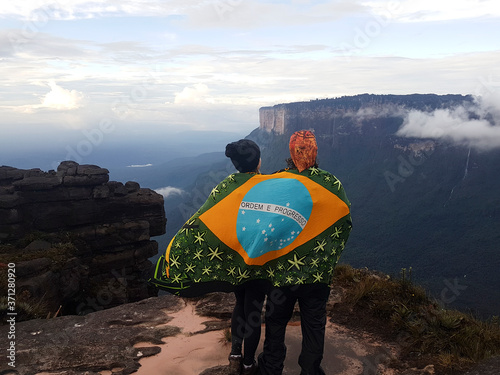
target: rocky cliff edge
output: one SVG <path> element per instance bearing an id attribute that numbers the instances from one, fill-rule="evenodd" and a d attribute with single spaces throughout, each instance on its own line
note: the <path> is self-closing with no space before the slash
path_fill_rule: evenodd
<path id="1" fill-rule="evenodd" d="M 58 166 L 57 171 L 44 172 L 39 169 L 24 170 L 0 165 L 0 267 L 2 295 L 7 295 L 7 271 L 16 278 L 15 288 L 18 308 L 24 303 L 29 314 L 36 316 L 59 313 L 68 314 L 83 314 L 150 297 L 158 293 L 147 284 L 145 275 L 153 265 L 148 259 L 158 253 L 158 244 L 150 238 L 165 233 L 166 222 L 163 197 L 150 189 L 142 188 L 135 182 L 124 183 L 109 180 L 109 170 L 93 165 L 83 165 L 70 161 L 65 161 Z"/>

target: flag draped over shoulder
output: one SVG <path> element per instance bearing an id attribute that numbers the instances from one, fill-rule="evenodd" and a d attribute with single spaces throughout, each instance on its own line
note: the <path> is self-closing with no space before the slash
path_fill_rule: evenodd
<path id="1" fill-rule="evenodd" d="M 215 291 L 231 291 L 235 286 L 253 279 L 266 279 L 276 286 L 281 286 L 312 283 L 330 283 L 334 268 L 343 250 L 351 229 L 350 205 L 340 181 L 329 172 L 313 167 L 300 173 L 296 170 L 287 170 L 269 175 L 246 173 L 236 173 L 229 176 L 216 186 L 205 203 L 185 224 L 174 237 L 157 263 L 151 283 L 167 291 L 185 296 L 193 296 Z"/>

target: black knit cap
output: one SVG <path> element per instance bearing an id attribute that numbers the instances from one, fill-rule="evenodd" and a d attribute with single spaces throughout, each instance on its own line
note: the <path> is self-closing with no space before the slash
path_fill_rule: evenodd
<path id="1" fill-rule="evenodd" d="M 258 145 L 254 142 L 250 140 L 244 139 L 234 142 L 230 143 L 226 146 L 225 155 L 230 158 L 235 167 L 238 171 L 243 173 L 250 172 L 254 172 L 259 164 L 260 158 L 260 149 Z"/>

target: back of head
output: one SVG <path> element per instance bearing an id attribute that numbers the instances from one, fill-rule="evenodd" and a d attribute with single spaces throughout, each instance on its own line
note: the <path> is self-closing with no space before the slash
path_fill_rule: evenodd
<path id="1" fill-rule="evenodd" d="M 244 139 L 234 142 L 230 143 L 226 146 L 225 155 L 230 158 L 233 164 L 238 171 L 243 173 L 256 171 L 260 161 L 260 149 L 258 145 L 254 142 L 250 140 Z"/>
<path id="2" fill-rule="evenodd" d="M 316 164 L 317 150 L 317 146 L 316 139 L 314 135 L 311 131 L 307 130 L 301 130 L 292 134 L 289 145 L 291 157 L 295 165 L 300 172 L 313 166 Z"/>

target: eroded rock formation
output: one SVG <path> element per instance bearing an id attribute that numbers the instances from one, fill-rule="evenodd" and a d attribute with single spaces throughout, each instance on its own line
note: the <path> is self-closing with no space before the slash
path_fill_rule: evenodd
<path id="1" fill-rule="evenodd" d="M 24 170 L 4 166 L 0 167 L 0 252 L 1 272 L 8 264 L 15 265 L 18 302 L 36 306 L 41 311 L 56 313 L 60 306 L 64 313 L 82 314 L 146 298 L 156 294 L 146 283 L 145 274 L 153 266 L 148 259 L 158 253 L 158 244 L 149 237 L 165 234 L 166 221 L 162 196 L 149 189 L 142 188 L 135 182 L 122 183 L 109 180 L 108 170 L 94 165 L 80 165 L 75 162 L 67 161 L 61 163 L 56 171 L 45 172 L 38 169 Z"/>

